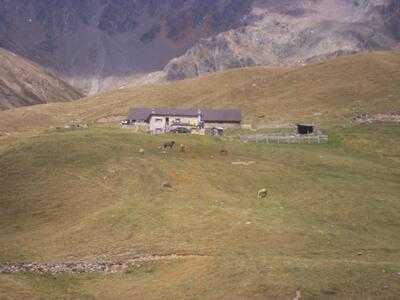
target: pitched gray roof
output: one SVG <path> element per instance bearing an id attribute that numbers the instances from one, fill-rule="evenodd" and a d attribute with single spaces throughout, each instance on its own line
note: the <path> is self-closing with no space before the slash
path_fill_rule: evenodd
<path id="1" fill-rule="evenodd" d="M 236 110 L 230 109 L 231 110 L 224 109 L 218 110 L 214 110 L 204 109 L 206 110 L 202 110 L 203 114 L 203 118 L 205 122 L 217 122 L 215 123 L 222 122 L 241 122 L 242 118 L 240 110 Z"/>
<path id="2" fill-rule="evenodd" d="M 168 116 L 180 116 L 195 117 L 199 115 L 199 110 L 194 108 L 189 109 L 169 108 L 155 108 L 152 112 L 151 114 L 153 115 Z"/>
<path id="3" fill-rule="evenodd" d="M 147 121 L 152 115 L 165 116 L 179 116 L 194 117 L 198 116 L 200 110 L 201 114 L 202 113 L 204 121 L 207 122 L 241 122 L 241 110 L 225 109 L 214 110 L 210 109 L 200 109 L 194 108 L 188 109 L 166 108 L 135 108 L 130 110 L 128 117 L 129 120 L 140 121 Z"/>
<path id="4" fill-rule="evenodd" d="M 145 121 L 149 119 L 151 115 L 152 111 L 152 109 L 150 108 L 134 108 L 130 110 L 128 117 L 129 120 L 140 121 Z"/>

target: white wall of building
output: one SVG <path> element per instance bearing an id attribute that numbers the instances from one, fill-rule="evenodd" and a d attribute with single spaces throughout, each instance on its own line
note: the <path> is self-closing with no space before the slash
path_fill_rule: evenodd
<path id="1" fill-rule="evenodd" d="M 170 126 L 174 124 L 188 124 L 191 126 L 197 126 L 199 123 L 199 117 L 174 116 L 169 117 L 163 116 L 151 116 L 149 123 L 149 127 L 151 132 L 157 134 L 159 134 L 164 133 L 168 131 Z"/>
<path id="2" fill-rule="evenodd" d="M 181 124 L 188 125 L 195 127 L 199 125 L 201 121 L 200 117 L 175 116 L 158 116 L 154 115 L 150 117 L 149 124 L 149 129 L 151 133 L 157 134 L 161 134 L 169 132 L 171 126 L 175 124 Z M 225 123 L 205 123 L 205 128 L 220 127 L 227 129 L 228 128 L 240 128 L 240 123 Z"/>
<path id="3" fill-rule="evenodd" d="M 162 116 L 152 116 L 150 119 L 150 124 L 149 122 L 151 132 L 157 134 L 165 133 L 166 131 L 166 117 Z"/>

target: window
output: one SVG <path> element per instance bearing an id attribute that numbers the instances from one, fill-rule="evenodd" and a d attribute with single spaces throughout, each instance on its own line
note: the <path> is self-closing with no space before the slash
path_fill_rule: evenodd
<path id="1" fill-rule="evenodd" d="M 155 122 L 159 123 L 163 121 L 162 120 L 161 118 L 157 118 L 156 117 Z"/>

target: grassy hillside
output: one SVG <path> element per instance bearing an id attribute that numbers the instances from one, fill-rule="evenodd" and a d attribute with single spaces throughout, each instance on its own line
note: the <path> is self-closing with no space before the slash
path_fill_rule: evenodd
<path id="1" fill-rule="evenodd" d="M 185 137 L 174 138 L 190 147 L 188 153 L 170 152 L 164 155 L 156 147 L 169 138 L 137 135 L 121 129 L 103 128 L 47 133 L 38 137 L 24 139 L 0 153 L 0 261 L 62 261 L 107 259 L 116 260 L 147 253 L 168 254 L 172 253 L 202 255 L 179 260 L 145 264 L 128 272 L 111 275 L 60 275 L 54 276 L 0 275 L 0 295 L 12 298 L 52 297 L 89 298 L 141 298 L 145 299 L 208 298 L 291 298 L 299 288 L 306 298 L 389 298 L 400 293 L 400 242 L 398 236 L 400 209 L 398 198 L 400 191 L 400 130 L 398 126 L 373 125 L 348 129 L 340 133 L 329 145 L 267 145 L 222 141 L 211 138 Z M 257 199 L 257 190 L 268 187 L 269 197 L 264 200 Z M 233 161 L 255 161 L 252 166 L 234 166 Z M 230 151 L 229 157 L 221 157 L 217 152 L 224 146 Z M 161 185 L 164 180 L 170 181 L 173 189 L 163 189 Z M 139 154 L 139 148 L 145 149 L 145 155 Z"/>
<path id="2" fill-rule="evenodd" d="M 396 53 L 373 53 L 348 57 L 297 69 L 270 69 L 260 68 L 231 71 L 197 79 L 157 86 L 123 89 L 72 103 L 43 105 L 0 112 L 0 186 L 0 263 L 28 261 L 57 262 L 87 260 L 117 261 L 150 254 L 166 255 L 179 254 L 179 259 L 147 262 L 115 274 L 33 275 L 28 274 L 0 275 L 0 299 L 293 299 L 298 289 L 304 299 L 396 299 L 400 293 L 400 201 L 400 127 L 396 124 L 354 125 L 347 121 L 358 112 L 400 111 L 400 55 Z M 154 136 L 139 134 L 110 125 L 91 125 L 89 129 L 73 130 L 51 128 L 75 120 L 94 123 L 102 117 L 124 115 L 130 106 L 145 105 L 238 106 L 244 110 L 246 121 L 261 125 L 294 123 L 299 120 L 319 122 L 330 136 L 329 144 L 313 145 L 277 145 L 242 143 L 235 139 L 192 136 Z M 157 147 L 170 139 L 188 146 L 188 152 L 181 153 L 175 149 L 164 154 Z M 257 191 L 267 187 L 269 194 L 266 199 L 257 199 Z M 219 152 L 223 147 L 229 151 L 229 156 L 221 156 Z M 166 180 L 172 184 L 171 189 L 161 187 Z M 231 162 L 253 162 L 248 165 L 236 165 Z"/>
<path id="3" fill-rule="evenodd" d="M 289 123 L 313 121 L 324 124 L 341 123 L 359 112 L 379 112 L 400 109 L 400 52 L 378 52 L 342 57 L 331 61 L 293 69 L 254 68 L 235 70 L 194 79 L 160 85 L 121 89 L 71 103 L 43 105 L 1 113 L 0 124 L 0 131 L 21 131 L 52 126 L 63 125 L 69 121 L 76 119 L 88 122 L 93 122 L 105 116 L 126 116 L 131 106 L 185 106 L 238 107 L 243 110 L 245 122 L 261 125 L 283 125 Z"/>
<path id="4" fill-rule="evenodd" d="M 0 47 L 0 111 L 3 110 L 18 107 L 59 101 L 62 102 L 76 100 L 83 97 L 83 94 L 62 80 L 49 73 L 43 68 L 24 58 L 8 51 Z"/>

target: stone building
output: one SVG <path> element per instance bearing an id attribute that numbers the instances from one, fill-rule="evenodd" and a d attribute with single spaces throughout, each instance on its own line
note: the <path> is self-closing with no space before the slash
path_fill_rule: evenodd
<path id="1" fill-rule="evenodd" d="M 145 128 L 152 133 L 158 134 L 167 133 L 177 128 L 186 128 L 190 130 L 195 129 L 207 129 L 215 127 L 226 128 L 240 128 L 242 118 L 240 110 L 230 109 L 201 109 L 193 108 L 189 109 L 169 108 L 133 108 L 129 113 L 127 123 L 134 126 Z"/>

